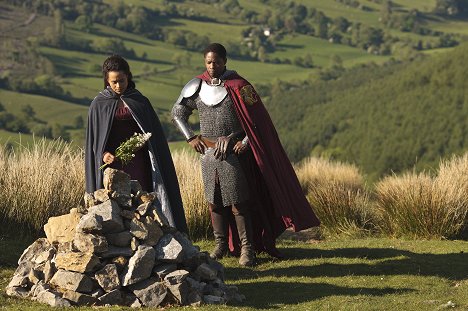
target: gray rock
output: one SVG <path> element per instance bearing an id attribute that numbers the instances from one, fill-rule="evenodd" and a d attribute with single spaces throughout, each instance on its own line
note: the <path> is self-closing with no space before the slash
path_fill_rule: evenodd
<path id="1" fill-rule="evenodd" d="M 20 265 L 25 262 L 29 262 L 34 260 L 32 259 L 37 256 L 37 255 L 41 253 L 49 250 L 52 246 L 46 238 L 39 238 L 28 247 L 24 250 L 22 254 L 18 260 L 18 265 Z"/>
<path id="2" fill-rule="evenodd" d="M 102 203 L 110 199 L 109 195 L 109 191 L 105 189 L 99 189 L 94 192 L 94 197 L 98 202 Z"/>
<path id="3" fill-rule="evenodd" d="M 8 288 L 19 287 L 23 287 L 27 285 L 29 281 L 29 274 L 32 269 L 29 269 L 27 275 L 22 275 L 14 274 L 7 287 Z"/>
<path id="4" fill-rule="evenodd" d="M 173 263 L 162 263 L 164 264 L 156 265 L 153 269 L 153 274 L 162 280 L 169 274 L 177 269 L 177 264 Z"/>
<path id="5" fill-rule="evenodd" d="M 98 300 L 102 305 L 117 305 L 122 304 L 123 300 L 122 293 L 119 289 L 116 289 L 99 297 Z"/>
<path id="6" fill-rule="evenodd" d="M 118 272 L 118 274 L 120 274 L 124 271 L 123 270 L 128 263 L 128 258 L 121 256 L 113 258 L 112 258 L 111 262 L 116 265 L 117 270 Z"/>
<path id="7" fill-rule="evenodd" d="M 148 236 L 148 231 L 144 223 L 135 218 L 131 220 L 130 227 L 130 233 L 135 237 L 141 240 L 145 240 Z"/>
<path id="8" fill-rule="evenodd" d="M 95 255 L 91 253 L 75 252 L 70 252 L 66 253 L 58 253 L 55 259 L 55 264 L 57 268 L 81 273 L 93 271 L 93 270 L 100 262 L 99 258 L 95 256 Z"/>
<path id="9" fill-rule="evenodd" d="M 131 208 L 131 189 L 130 176 L 124 172 L 110 168 L 107 168 L 104 172 L 103 182 L 104 188 L 110 192 L 111 198 L 117 202 L 120 206 L 125 207 Z"/>
<path id="10" fill-rule="evenodd" d="M 109 264 L 104 267 L 104 268 L 100 270 L 95 273 L 95 278 L 99 284 L 104 290 L 104 291 L 109 292 L 113 291 L 115 289 L 119 289 L 120 287 L 120 282 L 118 274 L 116 265 L 114 264 Z"/>
<path id="11" fill-rule="evenodd" d="M 44 266 L 43 272 L 44 276 L 44 282 L 47 283 L 51 280 L 54 274 L 56 273 L 57 269 L 55 266 L 55 264 L 50 261 L 47 261 Z"/>
<path id="12" fill-rule="evenodd" d="M 149 307 L 158 307 L 162 303 L 165 298 L 167 294 L 167 289 L 163 283 L 158 281 L 156 278 L 151 278 L 129 286 L 129 288 L 135 295 L 144 306 Z"/>
<path id="13" fill-rule="evenodd" d="M 22 298 L 28 297 L 30 292 L 29 289 L 28 289 L 24 287 L 6 287 L 5 292 L 8 296 L 9 296 L 24 297 Z"/>
<path id="14" fill-rule="evenodd" d="M 72 302 L 74 305 L 83 306 L 83 305 L 90 306 L 96 303 L 97 299 L 96 298 L 89 295 L 77 292 L 66 290 L 63 294 L 62 298 L 66 299 Z"/>
<path id="15" fill-rule="evenodd" d="M 173 284 L 169 284 L 169 286 L 165 281 L 165 284 L 171 293 L 176 299 L 178 303 L 182 305 L 186 305 L 187 303 L 188 297 L 190 293 L 190 287 L 187 282 L 184 281 L 184 282 L 172 285 Z"/>
<path id="16" fill-rule="evenodd" d="M 73 242 L 74 247 L 81 252 L 97 253 L 101 253 L 107 251 L 108 247 L 107 240 L 103 236 L 78 232 L 75 234 L 75 238 Z"/>
<path id="17" fill-rule="evenodd" d="M 200 293 L 204 293 L 206 285 L 208 285 L 204 282 L 200 282 L 190 277 L 187 277 L 185 280 L 189 285 L 192 290 Z"/>
<path id="18" fill-rule="evenodd" d="M 43 290 L 45 291 L 40 291 L 37 295 L 33 297 L 33 300 L 35 300 L 41 303 L 44 303 L 49 305 L 53 307 L 70 307 L 71 305 L 69 301 L 65 299 L 62 298 L 58 293 L 48 290 Z"/>
<path id="19" fill-rule="evenodd" d="M 169 222 L 167 218 L 163 213 L 161 208 L 160 205 L 159 201 L 158 200 L 157 204 L 153 203 L 153 209 L 151 210 L 151 214 L 153 219 L 160 224 L 161 227 L 168 227 L 170 226 Z"/>
<path id="20" fill-rule="evenodd" d="M 203 298 L 204 303 L 209 304 L 226 304 L 226 300 L 222 297 L 211 295 L 204 295 Z"/>
<path id="21" fill-rule="evenodd" d="M 155 251 L 152 247 L 144 245 L 140 245 L 134 255 L 130 259 L 128 265 L 122 274 L 121 281 L 122 286 L 127 286 L 141 281 L 150 277 L 155 261 Z"/>
<path id="22" fill-rule="evenodd" d="M 130 182 L 131 194 L 136 195 L 137 193 L 142 191 L 142 187 L 138 180 L 130 180 Z"/>
<path id="23" fill-rule="evenodd" d="M 122 171 L 110 168 L 106 168 L 104 172 L 103 181 L 104 188 L 110 192 L 116 192 L 123 195 L 131 196 L 131 188 L 130 175 L 129 175 Z"/>
<path id="24" fill-rule="evenodd" d="M 99 288 L 95 289 L 89 293 L 90 296 L 96 299 L 105 294 L 105 292 L 102 288 Z"/>
<path id="25" fill-rule="evenodd" d="M 145 216 L 151 208 L 152 206 L 152 202 L 147 202 L 138 206 L 136 210 L 141 216 Z"/>
<path id="26" fill-rule="evenodd" d="M 123 209 L 122 209 L 120 214 L 121 214 L 122 217 L 129 220 L 133 219 L 135 215 L 135 212 L 131 210 Z"/>
<path id="27" fill-rule="evenodd" d="M 130 232 L 126 231 L 123 231 L 118 233 L 108 234 L 106 236 L 107 242 L 115 246 L 122 247 L 128 247 L 133 236 L 132 236 Z"/>
<path id="28" fill-rule="evenodd" d="M 146 217 L 143 222 L 147 230 L 148 234 L 146 239 L 144 239 L 144 244 L 152 246 L 156 245 L 164 234 L 159 224 L 160 223 L 155 222 L 152 218 L 148 217 Z"/>
<path id="29" fill-rule="evenodd" d="M 52 259 L 56 253 L 56 252 L 55 248 L 51 247 L 50 248 L 42 252 L 34 258 L 34 263 L 36 263 L 38 265 L 43 264 L 48 261 L 52 260 Z"/>
<path id="30" fill-rule="evenodd" d="M 132 208 L 132 200 L 131 195 L 124 195 L 117 192 L 112 192 L 111 194 L 111 198 L 117 202 L 119 206 L 120 206 L 123 208 L 128 208 L 128 209 Z"/>
<path id="31" fill-rule="evenodd" d="M 101 232 L 103 228 L 102 223 L 102 217 L 101 217 L 94 213 L 89 213 L 83 216 L 82 216 L 78 224 L 77 228 L 76 228 L 78 232 L 89 233 L 97 233 Z"/>
<path id="32" fill-rule="evenodd" d="M 28 277 L 30 283 L 35 284 L 40 283 L 38 282 L 44 279 L 44 275 L 42 271 L 34 270 L 36 269 L 31 269 L 29 274 Z"/>
<path id="33" fill-rule="evenodd" d="M 108 247 L 107 251 L 99 254 L 100 257 L 103 258 L 111 258 L 123 256 L 124 257 L 131 257 L 133 254 L 133 250 L 129 247 L 120 247 L 112 246 L 112 245 Z"/>
<path id="34" fill-rule="evenodd" d="M 86 193 L 85 191 L 84 198 L 84 204 L 86 209 L 89 209 L 90 207 L 95 205 L 98 204 L 97 200 L 95 200 L 94 195 L 91 193 Z"/>
<path id="35" fill-rule="evenodd" d="M 183 282 L 188 276 L 190 272 L 185 270 L 177 270 L 168 274 L 164 279 L 166 286 L 178 284 Z"/>
<path id="36" fill-rule="evenodd" d="M 54 275 L 50 281 L 51 285 L 57 286 L 63 289 L 67 289 L 71 291 L 75 291 L 83 293 L 87 293 L 91 292 L 93 288 L 93 284 L 92 279 L 85 275 L 80 273 L 62 270 L 58 270 Z"/>
<path id="37" fill-rule="evenodd" d="M 184 255 L 182 245 L 170 234 L 165 234 L 159 241 L 154 248 L 155 248 L 156 252 L 156 259 L 162 261 L 170 261 L 179 262 L 182 260 Z"/>
<path id="38" fill-rule="evenodd" d="M 203 263 L 196 269 L 195 274 L 200 280 L 205 281 L 211 281 L 216 279 L 217 277 L 217 271 L 215 270 L 209 265 L 205 263 Z"/>
<path id="39" fill-rule="evenodd" d="M 188 239 L 186 235 L 178 231 L 179 232 L 174 233 L 174 236 L 179 243 L 181 244 L 184 249 L 184 253 L 186 258 L 189 258 L 194 256 L 198 256 L 198 255 L 200 251 L 199 247 L 193 245 L 191 241 Z"/>
<path id="40" fill-rule="evenodd" d="M 135 251 L 139 248 L 138 247 L 140 244 L 139 240 L 135 237 L 133 237 L 131 241 L 130 246 L 133 251 Z"/>
<path id="41" fill-rule="evenodd" d="M 140 299 L 136 298 L 135 299 L 130 305 L 131 308 L 141 308 L 143 306 L 139 300 Z"/>
<path id="42" fill-rule="evenodd" d="M 102 223 L 102 232 L 106 234 L 107 233 L 114 233 L 123 231 L 124 227 L 122 218 L 120 214 L 121 210 L 118 204 L 114 200 L 110 200 L 101 204 L 91 207 L 87 215 L 94 215 L 98 216 L 98 220 Z"/>

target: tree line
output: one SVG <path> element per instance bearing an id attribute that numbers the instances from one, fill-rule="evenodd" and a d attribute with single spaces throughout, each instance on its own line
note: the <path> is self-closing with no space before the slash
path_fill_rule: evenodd
<path id="1" fill-rule="evenodd" d="M 414 166 L 418 169 L 430 169 L 436 166 L 440 158 L 463 152 L 468 146 L 468 129 L 465 121 L 468 116 L 468 100 L 466 96 L 468 85 L 466 74 L 468 45 L 462 45 L 451 52 L 438 56 L 422 57 L 412 62 L 393 62 L 380 66 L 371 64 L 358 66 L 342 72 L 339 79 L 321 80 L 314 79 L 299 85 L 290 85 L 278 82 L 266 90 L 270 89 L 267 105 L 289 155 L 293 161 L 297 161 L 309 155 L 319 155 L 354 163 L 365 170 L 371 177 L 379 177 L 386 174 L 403 171 Z"/>

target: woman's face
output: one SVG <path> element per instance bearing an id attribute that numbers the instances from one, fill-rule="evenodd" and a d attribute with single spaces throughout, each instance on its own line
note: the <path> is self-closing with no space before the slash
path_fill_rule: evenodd
<path id="1" fill-rule="evenodd" d="M 206 69 L 211 77 L 214 78 L 219 78 L 223 73 L 225 69 L 226 61 L 215 53 L 213 52 L 208 52 L 205 56 L 205 65 Z"/>
<path id="2" fill-rule="evenodd" d="M 107 80 L 110 86 L 114 92 L 120 95 L 124 93 L 128 86 L 128 78 L 126 74 L 122 72 L 118 71 L 109 71 L 107 75 Z"/>

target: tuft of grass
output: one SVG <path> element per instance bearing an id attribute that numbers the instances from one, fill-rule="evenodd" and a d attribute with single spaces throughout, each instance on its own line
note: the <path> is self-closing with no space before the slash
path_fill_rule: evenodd
<path id="1" fill-rule="evenodd" d="M 62 140 L 52 140 L 40 139 L 29 145 L 21 145 L 13 150 L 0 145 L 0 183 L 2 190 L 0 194 L 0 223 L 8 224 L 19 232 L 37 234 L 50 217 L 67 213 L 69 209 L 79 205 L 84 192 L 83 151 L 78 150 Z"/>
<path id="2" fill-rule="evenodd" d="M 468 222 L 468 153 L 460 157 L 455 156 L 450 160 L 441 162 L 437 176 L 433 177 L 426 173 L 407 173 L 401 176 L 388 176 L 376 185 L 377 203 L 383 214 L 383 233 L 396 236 L 409 236 L 423 238 L 454 238 L 461 237 L 466 230 Z"/>
<path id="3" fill-rule="evenodd" d="M 369 195 L 365 188 L 365 184 L 362 176 L 356 166 L 328 160 L 323 158 L 318 158 L 310 157 L 301 162 L 296 169 L 298 178 L 309 201 L 321 222 L 321 226 L 325 233 L 333 235 L 353 235 L 371 232 L 375 229 L 377 220 L 377 214 L 370 201 Z"/>
<path id="4" fill-rule="evenodd" d="M 212 236 L 209 207 L 205 200 L 203 183 L 201 173 L 201 168 L 198 155 L 193 152 L 182 149 L 181 151 L 177 151 L 172 154 L 175 167 L 179 182 L 183 204 L 184 204 L 185 214 L 189 231 L 191 238 L 196 240 L 203 238 L 207 238 Z"/>

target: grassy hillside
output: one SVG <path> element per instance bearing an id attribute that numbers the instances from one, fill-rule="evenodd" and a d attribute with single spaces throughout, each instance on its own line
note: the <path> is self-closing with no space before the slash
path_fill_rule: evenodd
<path id="1" fill-rule="evenodd" d="M 393 1 L 387 17 L 383 15 L 385 1 L 297 0 L 287 5 L 281 0 L 221 1 L 198 0 L 166 1 L 134 0 L 130 1 L 104 0 L 102 5 L 109 5 L 98 12 L 124 12 L 114 24 L 103 20 L 94 23 L 94 19 L 105 15 L 90 13 L 89 8 L 99 4 L 92 2 L 74 3 L 63 0 L 62 10 L 48 11 L 39 5 L 44 1 L 35 2 L 36 8 L 18 5 L 22 0 L 0 0 L 0 28 L 7 31 L 0 35 L 5 42 L 0 49 L 6 56 L 0 62 L 0 90 L 0 102 L 9 113 L 17 114 L 23 104 L 30 101 L 38 116 L 50 126 L 58 122 L 68 129 L 77 115 L 85 116 L 88 103 L 102 87 L 99 67 L 107 56 L 116 50 L 102 48 L 106 40 L 117 42 L 130 63 L 138 87 L 152 102 L 164 121 L 168 121 L 170 108 L 186 81 L 203 70 L 201 48 L 186 47 L 171 37 L 185 35 L 186 39 L 218 41 L 228 46 L 234 55 L 229 59 L 228 67 L 236 70 L 261 90 L 268 89 L 279 80 L 300 85 L 304 81 L 314 80 L 338 62 L 345 68 L 371 63 L 382 64 L 392 59 L 412 59 L 419 53 L 444 53 L 452 49 L 447 47 L 463 41 L 468 33 L 468 21 L 462 16 L 449 16 L 433 13 L 437 1 L 401 0 Z M 329 145 L 300 143 L 293 146 L 287 143 L 293 158 L 297 160 L 317 146 L 328 149 Z M 23 95 L 26 86 L 19 83 L 31 79 L 38 84 L 32 92 L 42 96 Z M 134 24 L 151 14 L 155 16 L 140 30 L 131 31 Z M 271 37 L 262 37 L 254 32 L 266 28 L 271 28 Z M 281 134 L 296 129 L 282 123 L 280 118 L 279 126 Z M 73 130 L 72 136 L 79 140 L 84 135 L 81 130 Z M 86 15 L 92 17 L 85 26 L 77 20 Z M 295 113 L 282 106 L 280 114 L 287 116 Z M 20 44 L 24 55 L 17 56 L 14 46 Z M 356 101 L 368 101 L 367 95 L 364 91 Z M 8 84 L 8 76 L 18 79 L 15 85 Z M 303 65 L 304 57 L 309 57 L 311 64 Z M 337 142 L 336 149 L 347 148 Z M 320 32 L 322 26 L 327 28 L 324 35 Z M 45 85 L 54 91 L 40 89 Z M 157 29 L 151 33 L 144 27 Z M 353 155 L 352 160 L 357 159 L 360 155 Z M 255 35 L 249 39 L 248 32 Z"/>
<path id="2" fill-rule="evenodd" d="M 414 165 L 419 169 L 432 169 L 440 158 L 455 153 L 460 153 L 468 148 L 468 130 L 466 126 L 466 120 L 468 116 L 468 99 L 465 92 L 468 87 L 465 70 L 468 65 L 465 55 L 468 51 L 468 45 L 457 47 L 451 52 L 421 59 L 409 64 L 405 63 L 389 65 L 383 67 L 369 66 L 355 69 L 345 74 L 338 80 L 307 85 L 302 88 L 275 94 L 269 104 L 270 112 L 276 121 L 285 145 L 295 160 L 309 154 L 319 154 L 355 163 L 375 177 L 392 171 L 397 172 L 410 168 Z M 284 98 L 288 98 L 289 114 L 284 114 Z"/>

